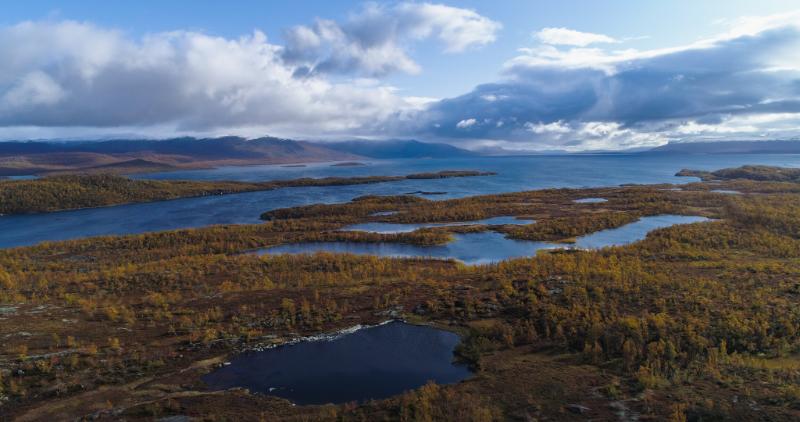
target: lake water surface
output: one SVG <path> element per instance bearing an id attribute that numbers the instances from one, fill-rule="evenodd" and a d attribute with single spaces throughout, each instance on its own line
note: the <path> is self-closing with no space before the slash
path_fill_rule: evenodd
<path id="1" fill-rule="evenodd" d="M 471 373 L 465 365 L 455 364 L 453 352 L 460 339 L 455 333 L 429 327 L 413 325 L 401 322 L 391 322 L 382 325 L 366 328 L 328 340 L 304 341 L 261 351 L 244 353 L 232 360 L 230 364 L 206 375 L 202 379 L 213 389 L 225 389 L 242 386 L 253 392 L 283 397 L 297 404 L 313 404 L 338 403 L 386 398 L 421 386 L 431 381 L 441 384 L 455 383 L 469 377 Z"/>
<path id="2" fill-rule="evenodd" d="M 291 188 L 231 195 L 190 198 L 170 201 L 32 215 L 0 217 L 0 248 L 29 245 L 48 240 L 60 240 L 102 235 L 127 234 L 224 224 L 245 224 L 258 223 L 260 214 L 266 210 L 319 203 L 342 203 L 361 195 L 385 195 L 419 191 L 438 191 L 446 194 L 426 197 L 435 200 L 475 195 L 559 187 L 589 187 L 612 186 L 629 183 L 684 183 L 699 180 L 673 176 L 682 168 L 708 170 L 754 164 L 800 167 L 800 155 L 783 154 L 733 155 L 633 154 L 604 154 L 600 155 L 571 155 L 461 158 L 451 159 L 369 160 L 366 166 L 336 167 L 327 164 L 310 164 L 306 167 L 258 166 L 235 167 L 141 175 L 136 177 L 156 179 L 227 180 L 257 181 L 308 177 L 384 175 L 400 175 L 423 172 L 460 169 L 498 172 L 496 176 L 426 180 L 418 179 L 367 185 Z"/>
<path id="3" fill-rule="evenodd" d="M 602 203 L 607 202 L 607 199 L 603 198 L 598 198 L 594 197 L 596 198 L 583 198 L 572 201 L 576 203 L 587 204 Z"/>
<path id="4" fill-rule="evenodd" d="M 426 246 L 398 243 L 338 242 L 311 242 L 280 245 L 253 251 L 257 254 L 308 254 L 320 252 L 345 253 L 391 257 L 420 257 L 446 259 L 455 259 L 470 265 L 486 264 L 514 258 L 534 256 L 539 250 L 569 247 L 583 249 L 593 249 L 611 246 L 620 246 L 644 239 L 649 231 L 674 225 L 708 221 L 705 217 L 672 215 L 659 215 L 641 218 L 637 221 L 618 228 L 604 230 L 576 238 L 575 244 L 566 244 L 509 239 L 504 234 L 493 232 L 454 234 L 454 240 L 444 245 Z"/>

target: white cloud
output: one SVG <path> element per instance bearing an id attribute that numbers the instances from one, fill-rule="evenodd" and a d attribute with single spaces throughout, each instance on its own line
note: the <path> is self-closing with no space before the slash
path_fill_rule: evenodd
<path id="1" fill-rule="evenodd" d="M 55 82 L 52 78 L 45 73 L 40 71 L 33 71 L 25 75 L 4 94 L 0 108 L 21 108 L 39 105 L 53 105 L 59 102 L 66 94 L 59 84 Z"/>
<path id="2" fill-rule="evenodd" d="M 502 95 L 489 94 L 481 97 L 484 100 L 488 102 L 492 102 L 506 98 L 508 97 L 504 95 Z"/>
<path id="3" fill-rule="evenodd" d="M 513 58 L 506 62 L 504 66 L 508 71 L 518 68 L 551 67 L 573 69 L 587 68 L 601 70 L 609 74 L 614 73 L 618 64 L 639 58 L 640 52 L 633 50 L 625 50 L 609 52 L 598 48 L 572 48 L 565 50 L 557 48 L 551 45 L 541 45 L 533 47 L 519 49 L 520 55 Z"/>
<path id="4" fill-rule="evenodd" d="M 535 35 L 545 44 L 519 49 L 520 55 L 506 62 L 505 69 L 512 69 L 518 67 L 558 67 L 572 69 L 582 68 L 603 70 L 609 73 L 613 73 L 633 62 L 651 59 L 692 51 L 713 50 L 733 40 L 756 36 L 766 32 L 786 28 L 800 29 L 800 10 L 773 15 L 757 17 L 743 17 L 730 22 L 730 28 L 721 34 L 694 42 L 686 45 L 648 50 L 629 49 L 611 50 L 587 46 L 594 43 L 609 42 L 620 42 L 609 37 L 609 41 L 598 41 L 606 35 L 586 33 L 559 28 L 546 28 Z M 774 69 L 778 70 L 795 69 L 800 65 L 800 55 L 794 54 L 794 46 L 787 46 L 782 52 L 775 52 L 768 57 L 759 55 L 760 51 L 749 51 L 748 53 L 764 61 L 764 69 Z M 541 37 L 542 31 L 559 30 Z M 564 45 L 570 47 L 565 49 L 555 45 Z M 593 39 L 597 41 L 586 42 Z"/>
<path id="5" fill-rule="evenodd" d="M 411 106 L 418 109 L 423 110 L 429 105 L 441 100 L 438 98 L 429 97 L 413 96 L 407 96 L 402 99 Z"/>
<path id="6" fill-rule="evenodd" d="M 280 136 L 370 136 L 411 118 L 409 112 L 424 109 L 437 99 L 399 96 L 397 89 L 373 78 L 396 72 L 417 73 L 421 69 L 408 53 L 413 43 L 428 39 L 439 43 L 443 52 L 454 53 L 493 42 L 501 25 L 469 9 L 434 4 L 405 2 L 392 5 L 368 4 L 342 22 L 319 19 L 311 25 L 294 27 L 286 32 L 286 46 L 273 44 L 260 30 L 235 39 L 189 31 L 159 32 L 136 38 L 117 30 L 76 21 L 31 21 L 0 27 L 0 129 L 0 137 L 10 133 L 50 133 L 49 128 L 80 128 L 86 132 L 147 132 L 154 127 L 180 134 L 217 134 L 268 133 Z"/>
<path id="7" fill-rule="evenodd" d="M 477 123 L 476 119 L 472 118 L 461 120 L 455 126 L 459 129 L 465 129 L 473 126 Z"/>
<path id="8" fill-rule="evenodd" d="M 187 132 L 221 131 L 227 133 L 245 130 L 293 136 L 364 130 L 406 110 L 419 108 L 419 101 L 399 98 L 393 88 L 376 81 L 359 80 L 334 82 L 321 76 L 294 78 L 296 67 L 284 62 L 281 57 L 282 47 L 269 42 L 261 31 L 235 39 L 212 36 L 197 32 L 181 31 L 150 34 L 140 39 L 133 39 L 118 32 L 83 23 L 64 21 L 60 22 L 26 22 L 0 29 L 0 51 L 4 52 L 0 66 L 0 127 L 89 127 L 106 128 L 159 126 Z"/>
<path id="9" fill-rule="evenodd" d="M 444 43 L 446 52 L 460 52 L 470 47 L 485 45 L 495 41 L 497 32 L 501 29 L 502 25 L 483 16 L 472 10 L 438 4 L 422 3 L 403 3 L 396 8 L 401 20 L 406 20 L 413 35 L 419 38 L 435 37 Z"/>
<path id="10" fill-rule="evenodd" d="M 494 41 L 501 25 L 471 10 L 443 5 L 426 3 L 402 3 L 392 6 L 386 6 L 370 3 L 360 12 L 353 15 L 343 23 L 319 19 L 311 26 L 300 25 L 289 29 L 286 34 L 287 44 L 283 54 L 284 59 L 299 66 L 304 73 L 349 73 L 356 72 L 368 75 L 380 76 L 398 71 L 412 74 L 419 73 L 421 67 L 408 55 L 407 44 L 411 41 L 433 38 L 441 43 L 445 52 L 453 53 L 463 51 L 469 47 L 485 45 Z"/>
<path id="11" fill-rule="evenodd" d="M 586 136 L 593 137 L 607 137 L 620 131 L 621 125 L 616 122 L 585 122 L 579 132 L 579 133 Z"/>
<path id="12" fill-rule="evenodd" d="M 551 133 L 560 134 L 564 134 L 569 133 L 572 131 L 567 125 L 566 126 L 562 120 L 557 121 L 545 124 L 540 122 L 535 124 L 529 122 L 525 123 L 524 127 L 529 131 L 538 134 Z"/>
<path id="13" fill-rule="evenodd" d="M 563 27 L 559 28 L 549 27 L 551 28 L 545 28 L 533 34 L 536 39 L 545 44 L 558 45 L 566 45 L 584 47 L 591 44 L 602 43 L 616 43 L 620 41 L 606 35 L 587 32 L 583 32 L 569 29 Z"/>

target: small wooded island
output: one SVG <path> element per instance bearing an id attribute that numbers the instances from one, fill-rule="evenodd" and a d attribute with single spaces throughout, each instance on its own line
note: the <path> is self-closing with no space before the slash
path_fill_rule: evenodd
<path id="1" fill-rule="evenodd" d="M 723 180 L 744 179 L 762 181 L 787 182 L 795 182 L 800 181 L 800 169 L 792 168 L 785 168 L 770 166 L 757 166 L 749 165 L 736 168 L 723 169 L 711 172 L 698 170 L 684 169 L 678 172 L 675 176 L 686 176 L 697 177 L 705 181 L 716 181 Z"/>
<path id="2" fill-rule="evenodd" d="M 157 201 L 192 197 L 260 191 L 291 187 L 352 185 L 391 182 L 407 179 L 437 179 L 441 178 L 487 176 L 495 174 L 490 172 L 470 171 L 440 171 L 442 172 L 410 174 L 405 176 L 375 176 L 307 178 L 261 182 L 204 181 L 156 180 L 133 179 L 111 174 L 53 176 L 30 180 L 0 180 L 0 215 L 24 214 Z"/>
<path id="3" fill-rule="evenodd" d="M 0 251 L 0 420 L 149 420 L 172 417 L 212 420 L 442 420 L 456 416 L 465 421 L 522 420 L 617 420 L 622 416 L 640 420 L 797 420 L 800 416 L 800 306 L 800 182 L 767 180 L 747 168 L 714 173 L 719 180 L 678 185 L 642 185 L 586 189 L 548 189 L 434 201 L 412 196 L 364 196 L 343 204 L 314 205 L 266 212 L 262 223 L 42 243 L 35 246 Z M 241 353 L 394 319 L 432 326 L 459 334 L 456 358 L 475 371 L 467 380 L 447 385 L 429 384 L 383 400 L 302 406 L 263 391 L 213 390 L 202 379 Z M 399 258 L 330 253 L 257 256 L 248 250 L 300 242 L 343 241 L 390 244 L 441 245 L 464 233 L 496 233 L 533 241 L 562 240 L 628 224 L 639 218 L 666 214 L 708 217 L 708 221 L 661 228 L 630 245 L 597 249 L 556 249 L 488 265 L 468 265 L 447 259 Z M 356 223 L 465 222 L 504 216 L 536 221 L 527 225 L 444 225 L 403 233 L 375 233 L 344 230 Z M 577 203 L 580 198 L 605 198 L 607 202 Z M 715 189 L 739 190 L 740 195 L 719 194 Z"/>

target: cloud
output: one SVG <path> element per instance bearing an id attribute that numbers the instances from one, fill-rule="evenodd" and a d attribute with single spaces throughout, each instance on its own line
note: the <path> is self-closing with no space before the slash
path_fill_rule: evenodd
<path id="1" fill-rule="evenodd" d="M 557 45 L 566 45 L 584 47 L 591 44 L 600 43 L 616 43 L 620 41 L 606 35 L 587 32 L 582 32 L 564 28 L 554 28 L 544 28 L 532 35 L 544 44 Z"/>
<path id="2" fill-rule="evenodd" d="M 475 118 L 470 118 L 469 119 L 465 119 L 460 121 L 456 124 L 456 128 L 461 129 L 466 129 L 473 126 L 477 123 Z"/>
<path id="3" fill-rule="evenodd" d="M 40 71 L 32 71 L 22 77 L 14 84 L 10 88 L 3 96 L 2 103 L 15 108 L 22 108 L 40 105 L 52 105 L 58 103 L 66 94 L 62 87 L 49 76 L 45 73 Z"/>
<path id="4" fill-rule="evenodd" d="M 613 50 L 576 46 L 559 47 L 543 44 L 523 49 L 503 65 L 503 80 L 478 86 L 469 93 L 433 104 L 411 122 L 410 132 L 464 145 L 502 145 L 532 149 L 565 148 L 569 149 L 618 148 L 659 144 L 674 140 L 699 139 L 742 139 L 762 137 L 796 137 L 800 132 L 800 54 L 800 13 L 795 13 L 739 20 L 733 28 L 715 37 L 680 46 L 650 50 Z M 464 116 L 471 116 L 477 122 L 503 122 L 499 125 L 476 124 L 466 131 L 457 126 Z M 772 130 L 776 124 L 780 121 L 780 130 Z"/>
<path id="5" fill-rule="evenodd" d="M 398 71 L 416 74 L 420 69 L 407 52 L 414 41 L 433 39 L 449 54 L 492 42 L 501 25 L 471 10 L 428 3 L 400 3 L 390 6 L 369 4 L 342 23 L 321 19 L 309 26 L 298 26 L 286 31 L 286 45 L 272 44 L 260 30 L 234 39 L 192 31 L 157 32 L 136 39 L 121 31 L 75 21 L 28 21 L 0 28 L 0 129 L 0 138 L 28 133 L 32 136 L 42 133 L 153 133 L 159 130 L 171 134 L 226 134 L 331 137 L 382 133 L 388 119 L 398 124 L 437 99 L 398 96 L 397 89 L 374 79 L 364 79 L 359 76 L 379 77 Z"/>
<path id="6" fill-rule="evenodd" d="M 444 51 L 448 53 L 460 52 L 474 46 L 481 46 L 493 42 L 501 25 L 471 10 L 443 5 L 426 3 L 402 3 L 392 6 L 369 4 L 360 12 L 351 16 L 345 23 L 319 19 L 312 25 L 300 25 L 287 30 L 285 36 L 287 43 L 282 57 L 288 62 L 299 65 L 300 75 L 315 73 L 359 73 L 370 76 L 381 76 L 398 71 L 413 74 L 420 72 L 420 66 L 408 56 L 407 47 L 408 42 L 432 38 L 440 42 Z"/>
<path id="7" fill-rule="evenodd" d="M 531 132 L 538 134 L 551 133 L 559 134 L 570 133 L 571 129 L 559 120 L 559 121 L 548 123 L 539 123 L 535 124 L 528 122 L 524 124 L 524 127 Z"/>
<path id="8" fill-rule="evenodd" d="M 0 127 L 60 127 L 123 128 L 171 127 L 176 131 L 202 132 L 248 130 L 263 133 L 306 135 L 365 130 L 390 116 L 395 118 L 405 110 L 419 109 L 419 100 L 407 101 L 397 96 L 393 88 L 374 81 L 349 80 L 334 82 L 320 76 L 295 78 L 296 67 L 285 63 L 282 58 L 283 48 L 269 42 L 264 34 L 258 31 L 234 40 L 196 32 L 179 31 L 150 34 L 140 39 L 133 39 L 119 32 L 73 21 L 56 22 L 25 22 L 0 29 L 0 51 L 4 52 L 0 66 Z"/>
<path id="9" fill-rule="evenodd" d="M 719 35 L 684 45 L 648 50 L 620 49 L 618 44 L 601 46 L 600 35 L 568 30 L 542 37 L 498 66 L 501 74 L 499 81 L 480 85 L 460 96 L 442 99 L 402 95 L 379 78 L 392 72 L 419 72 L 419 66 L 410 56 L 411 43 L 431 39 L 447 54 L 493 42 L 500 25 L 470 10 L 424 3 L 401 3 L 393 5 L 368 5 L 342 22 L 321 20 L 288 30 L 286 46 L 275 44 L 259 31 L 234 39 L 192 31 L 157 32 L 140 37 L 86 23 L 70 21 L 25 22 L 0 28 L 0 138 L 100 135 L 104 133 L 147 134 L 153 136 L 235 134 L 245 136 L 272 135 L 313 138 L 363 136 L 375 138 L 409 136 L 476 147 L 487 146 L 521 150 L 540 149 L 615 149 L 660 144 L 673 140 L 789 138 L 800 134 L 800 12 L 735 20 Z"/>

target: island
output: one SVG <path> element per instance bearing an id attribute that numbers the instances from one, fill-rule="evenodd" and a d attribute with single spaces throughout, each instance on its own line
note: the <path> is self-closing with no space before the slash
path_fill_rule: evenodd
<path id="1" fill-rule="evenodd" d="M 708 171 L 685 169 L 678 172 L 675 176 L 696 177 L 704 181 L 716 181 L 741 179 L 761 181 L 788 182 L 795 182 L 800 181 L 800 169 L 794 168 L 786 168 L 770 166 L 762 166 L 749 165 L 736 168 L 723 169 L 715 171 Z"/>
<path id="2" fill-rule="evenodd" d="M 53 176 L 28 180 L 0 180 L 0 215 L 37 213 L 145 202 L 149 202 L 183 198 L 270 190 L 282 188 L 316 186 L 337 186 L 392 182 L 407 179 L 436 179 L 454 177 L 469 177 L 494 175 L 494 173 L 475 171 L 443 171 L 436 173 L 412 174 L 404 176 L 375 176 L 308 178 L 259 182 L 162 180 L 133 179 L 123 176 L 108 174 L 71 175 Z"/>

